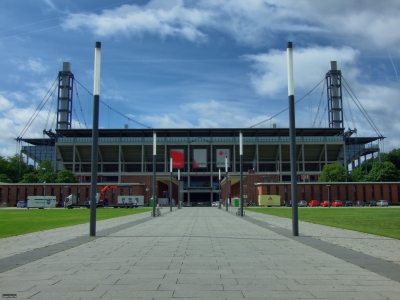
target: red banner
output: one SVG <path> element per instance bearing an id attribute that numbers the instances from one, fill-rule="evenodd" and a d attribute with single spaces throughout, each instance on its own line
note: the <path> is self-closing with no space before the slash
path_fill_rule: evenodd
<path id="1" fill-rule="evenodd" d="M 184 167 L 184 150 L 182 149 L 171 149 L 170 152 L 170 157 L 171 157 L 173 162 L 172 164 L 173 168 L 178 169 L 183 169 Z"/>

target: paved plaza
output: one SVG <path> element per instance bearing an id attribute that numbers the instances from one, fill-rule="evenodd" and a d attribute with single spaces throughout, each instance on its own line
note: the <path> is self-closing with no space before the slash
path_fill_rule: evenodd
<path id="1" fill-rule="evenodd" d="M 186 208 L 179 209 L 164 208 L 161 217 L 151 218 L 149 212 L 115 219 L 97 222 L 97 237 L 89 237 L 89 224 L 79 225 L 20 236 L 0 240 L 0 290 L 3 297 L 15 297 L 19 299 L 209 299 L 400 299 L 400 261 L 399 257 L 400 241 L 371 235 L 300 222 L 298 238 L 291 235 L 291 220 L 246 211 L 246 217 L 237 217 L 231 207 L 229 212 L 214 207 L 204 208 Z"/>

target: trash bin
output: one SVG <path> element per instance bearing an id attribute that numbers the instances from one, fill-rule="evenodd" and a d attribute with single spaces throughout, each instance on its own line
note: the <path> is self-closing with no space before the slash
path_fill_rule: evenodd
<path id="1" fill-rule="evenodd" d="M 149 207 L 153 207 L 154 203 L 154 199 L 152 198 L 151 198 L 149 203 Z"/>
<path id="2" fill-rule="evenodd" d="M 235 207 L 239 207 L 240 200 L 239 202 L 239 200 L 241 199 L 237 198 L 234 198 L 234 205 Z"/>

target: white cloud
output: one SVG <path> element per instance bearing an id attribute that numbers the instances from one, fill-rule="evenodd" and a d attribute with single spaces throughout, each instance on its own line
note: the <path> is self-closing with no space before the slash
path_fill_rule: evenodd
<path id="1" fill-rule="evenodd" d="M 39 74 L 44 74 L 47 69 L 42 59 L 38 58 L 30 58 L 25 61 L 20 61 L 22 60 L 15 61 L 16 64 L 18 64 L 18 69 L 24 71 L 28 71 L 33 72 Z"/>
<path id="2" fill-rule="evenodd" d="M 294 48 L 293 53 L 294 77 L 295 89 L 310 89 L 323 79 L 325 74 L 329 68 L 329 61 L 338 61 L 338 69 L 345 70 L 346 78 L 353 79 L 359 72 L 354 66 L 359 51 L 346 47 L 338 49 L 330 47 L 316 47 L 314 48 Z M 250 79 L 255 90 L 258 94 L 268 96 L 272 98 L 282 93 L 283 89 L 287 89 L 287 72 L 286 51 L 272 50 L 265 54 L 251 55 L 244 55 L 243 58 L 251 62 L 255 72 L 250 74 Z"/>
<path id="3" fill-rule="evenodd" d="M 83 27 L 90 28 L 97 36 L 112 36 L 116 34 L 121 34 L 141 36 L 147 33 L 163 37 L 181 37 L 194 42 L 202 42 L 206 41 L 211 29 L 225 33 L 240 44 L 259 46 L 270 44 L 277 39 L 276 33 L 284 34 L 300 42 L 303 37 L 306 41 L 309 34 L 319 34 L 320 38 L 367 49 L 377 47 L 391 47 L 399 46 L 400 40 L 397 30 L 400 26 L 400 2 L 395 0 L 388 0 L 383 4 L 377 1 L 367 0 L 361 5 L 357 2 L 345 0 L 337 0 L 334 5 L 328 1 L 305 0 L 301 1 L 285 0 L 207 0 L 191 1 L 180 0 L 168 1 L 152 0 L 146 6 L 130 5 L 123 5 L 114 9 L 105 10 L 100 14 L 71 14 L 63 23 L 64 29 L 77 29 Z"/>
<path id="4" fill-rule="evenodd" d="M 92 14 L 72 14 L 66 20 L 62 26 L 66 29 L 76 29 L 80 27 L 87 27 L 94 31 L 97 36 L 107 36 L 119 33 L 127 35 L 135 35 L 140 36 L 144 33 L 158 35 L 163 38 L 170 37 L 181 37 L 196 42 L 201 42 L 206 40 L 206 35 L 200 31 L 197 27 L 205 22 L 209 17 L 209 13 L 195 9 L 190 9 L 183 7 L 181 1 L 176 1 L 174 6 L 171 5 L 165 6 L 156 5 L 156 3 L 150 3 L 147 7 L 143 8 L 135 5 L 124 5 L 113 10 L 104 10 L 100 15 Z"/>
<path id="5" fill-rule="evenodd" d="M 56 10 L 57 9 L 53 2 L 51 1 L 53 0 L 44 0 L 44 1 L 51 9 Z"/>
<path id="6" fill-rule="evenodd" d="M 185 119 L 180 117 L 179 114 L 162 114 L 164 115 L 156 116 L 152 115 L 152 116 L 148 115 L 143 117 L 143 121 L 140 121 L 141 123 L 146 124 L 151 127 L 154 128 L 191 128 L 195 127 L 190 121 L 186 120 Z M 132 127 L 137 127 L 137 125 L 133 124 Z"/>
<path id="7" fill-rule="evenodd" d="M 13 103 L 7 99 L 2 95 L 0 93 L 0 111 L 2 111 L 3 112 L 8 110 L 13 107 Z"/>
<path id="8" fill-rule="evenodd" d="M 400 25 L 399 10 L 400 12 L 400 2 L 396 0 L 388 0 L 384 2 L 369 0 L 364 0 L 362 4 L 356 1 L 339 0 L 333 5 L 328 1 L 317 1 L 309 0 L 300 2 L 287 0 L 281 1 L 278 2 L 283 2 L 286 7 L 298 12 L 298 16 L 303 21 L 312 20 L 316 21 L 329 31 L 335 39 L 341 38 L 345 39 L 349 42 L 353 41 L 354 46 L 360 43 L 365 44 L 358 46 L 365 47 L 372 47 L 377 46 L 381 48 L 399 45 L 400 41 L 400 37 L 397 33 L 397 29 Z"/>
<path id="9" fill-rule="evenodd" d="M 7 110 L 7 114 L 3 114 L 0 118 L 0 132 L 2 132 L 2 135 L 0 147 L 0 156 L 11 156 L 15 154 L 17 149 L 16 145 L 17 143 L 15 139 L 24 131 L 25 127 L 28 123 L 32 116 L 32 114 L 35 110 L 35 107 L 31 106 L 21 107 L 14 107 L 14 106 Z M 44 128 L 45 121 L 47 117 L 47 112 L 41 112 L 27 130 L 23 137 L 35 138 L 39 138 L 43 137 L 42 132 Z M 9 103 L 10 101 L 1 96 L 0 97 L 0 105 Z"/>

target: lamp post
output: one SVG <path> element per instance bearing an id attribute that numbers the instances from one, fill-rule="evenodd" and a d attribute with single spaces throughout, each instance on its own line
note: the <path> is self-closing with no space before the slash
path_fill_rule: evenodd
<path id="1" fill-rule="evenodd" d="M 178 193 L 178 200 L 177 198 L 178 204 L 178 209 L 181 209 L 180 193 L 180 170 L 178 167 L 178 190 L 177 195 Z"/>
<path id="2" fill-rule="evenodd" d="M 43 190 L 44 202 L 46 199 L 46 182 L 44 179 L 43 186 Z M 45 173 L 46 168 L 45 170 L 45 168 L 41 168 L 41 169 L 43 172 L 44 175 Z"/>
<path id="3" fill-rule="evenodd" d="M 228 166 L 227 157 L 225 157 L 225 167 L 226 177 L 225 181 L 226 189 L 226 199 L 225 201 L 226 211 L 228 211 L 228 203 L 229 205 L 228 200 Z"/>
<path id="4" fill-rule="evenodd" d="M 241 130 L 240 133 L 239 137 L 240 145 L 240 216 L 243 217 L 243 135 Z"/>
<path id="5" fill-rule="evenodd" d="M 156 143 L 157 137 L 156 132 L 153 132 L 153 183 L 152 181 L 153 186 L 152 191 L 153 189 L 153 217 L 156 217 L 156 199 L 157 195 L 156 188 Z"/>
<path id="6" fill-rule="evenodd" d="M 297 178 L 296 155 L 296 139 L 295 116 L 294 86 L 293 65 L 293 55 L 292 42 L 287 42 L 287 59 L 288 81 L 288 89 L 289 111 L 289 122 L 290 126 L 289 130 L 290 136 L 290 158 L 291 178 L 292 212 L 292 232 L 293 236 L 299 236 L 298 223 L 298 210 L 297 187 Z"/>
<path id="7" fill-rule="evenodd" d="M 172 211 L 172 180 L 173 164 L 173 160 L 171 156 L 170 161 L 170 186 L 169 195 L 170 207 L 170 211 Z"/>
<path id="8" fill-rule="evenodd" d="M 221 209 L 221 171 L 219 167 L 219 193 L 218 204 L 218 208 Z"/>

